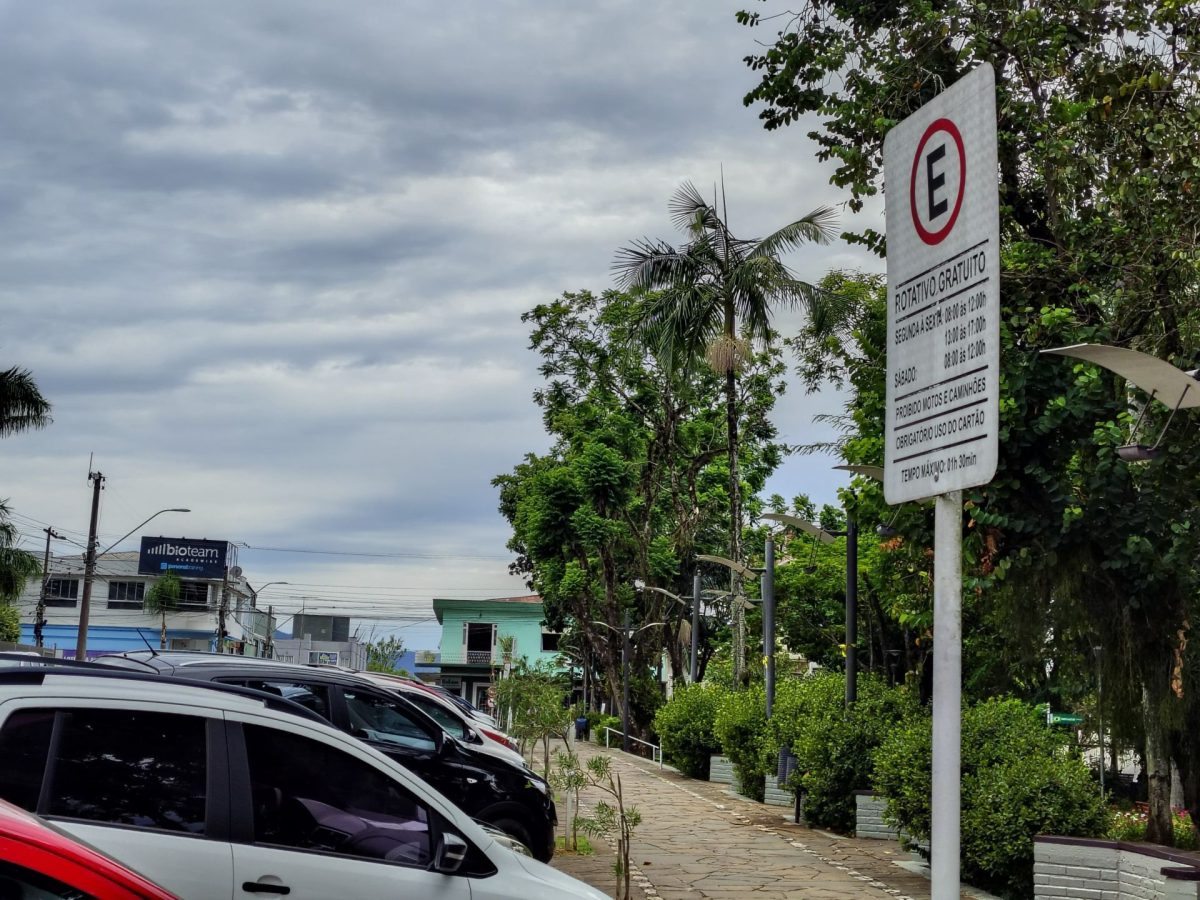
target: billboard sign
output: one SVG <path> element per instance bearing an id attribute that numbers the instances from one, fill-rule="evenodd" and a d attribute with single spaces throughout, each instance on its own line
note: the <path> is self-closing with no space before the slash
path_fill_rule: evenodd
<path id="1" fill-rule="evenodd" d="M 994 72 L 983 64 L 888 132 L 884 145 L 887 233 L 888 318 L 884 488 L 889 504 L 928 498 L 990 482 L 998 459 L 1000 285 L 998 178 Z"/>
<path id="2" fill-rule="evenodd" d="M 224 541 L 200 540 L 181 538 L 153 537 L 142 537 L 138 569 L 139 574 L 161 575 L 171 571 L 182 577 L 209 579 L 218 579 L 225 576 L 228 543 Z"/>

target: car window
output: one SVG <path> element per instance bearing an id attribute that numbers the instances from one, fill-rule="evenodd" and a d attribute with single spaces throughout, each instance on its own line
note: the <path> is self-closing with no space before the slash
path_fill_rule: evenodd
<path id="1" fill-rule="evenodd" d="M 203 717 L 131 710 L 98 709 L 86 710 L 73 709 L 59 713 L 62 721 L 46 814 L 139 827 L 203 835 L 205 828 L 206 756 L 206 725 Z"/>
<path id="2" fill-rule="evenodd" d="M 22 710 L 11 715 L 0 730 L 0 797 L 27 810 L 36 811 L 46 765 L 55 712 L 51 710 Z"/>
<path id="3" fill-rule="evenodd" d="M 450 734 L 459 739 L 464 740 L 468 738 L 468 730 L 462 720 L 432 698 L 420 697 L 415 694 L 405 695 L 409 701 L 423 710 Z"/>
<path id="4" fill-rule="evenodd" d="M 0 859 L 0 900 L 94 900 L 90 895 L 41 873 Z"/>
<path id="5" fill-rule="evenodd" d="M 254 808 L 254 842 L 307 850 L 316 850 L 422 866 L 430 863 L 433 844 L 431 834 L 432 815 L 428 808 L 398 783 L 370 765 L 322 742 L 276 729 L 244 725 Z"/>
<path id="6" fill-rule="evenodd" d="M 343 688 L 342 692 L 346 703 L 351 733 L 357 737 L 429 752 L 436 750 L 436 744 L 432 737 L 411 718 L 406 710 L 395 700 L 372 693 Z"/>
<path id="7" fill-rule="evenodd" d="M 301 704 L 326 720 L 330 720 L 328 696 L 328 688 L 324 685 L 295 682 L 284 679 L 238 678 L 219 679 L 223 683 L 236 684 L 267 692 Z"/>

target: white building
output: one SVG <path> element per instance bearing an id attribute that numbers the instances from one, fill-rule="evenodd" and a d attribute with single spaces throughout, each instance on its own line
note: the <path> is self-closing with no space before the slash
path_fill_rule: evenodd
<path id="1" fill-rule="evenodd" d="M 253 608 L 253 593 L 239 567 L 231 566 L 222 579 L 181 577 L 182 593 L 177 610 L 166 614 L 167 649 L 212 650 L 249 655 L 263 655 L 270 632 L 267 613 Z M 145 610 L 144 597 L 158 576 L 139 572 L 139 552 L 104 553 L 97 557 L 89 608 L 87 655 L 160 647 L 161 615 Z M 84 578 L 84 558 L 80 556 L 51 557 L 46 587 L 41 644 L 67 657 L 75 656 Z M 39 600 L 43 589 L 40 580 L 31 580 L 17 604 L 21 617 L 21 643 L 36 645 Z M 218 641 L 218 630 L 222 609 L 225 613 L 224 640 Z"/>

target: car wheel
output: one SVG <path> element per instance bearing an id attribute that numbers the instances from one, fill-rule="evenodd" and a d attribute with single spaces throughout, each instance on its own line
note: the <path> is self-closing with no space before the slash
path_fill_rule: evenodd
<path id="1" fill-rule="evenodd" d="M 534 858 L 540 858 L 533 844 L 527 827 L 518 820 L 506 816 L 502 816 L 490 821 L 491 825 L 518 841 L 526 847 Z"/>

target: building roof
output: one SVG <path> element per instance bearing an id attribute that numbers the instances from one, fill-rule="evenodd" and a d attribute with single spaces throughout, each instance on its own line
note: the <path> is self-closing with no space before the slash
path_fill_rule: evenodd
<path id="1" fill-rule="evenodd" d="M 441 624 L 443 611 L 448 608 L 454 608 L 458 609 L 475 607 L 484 608 L 495 608 L 514 605 L 542 606 L 543 601 L 540 595 L 532 594 L 520 596 L 482 599 L 433 598 L 432 602 L 437 619 Z"/>

